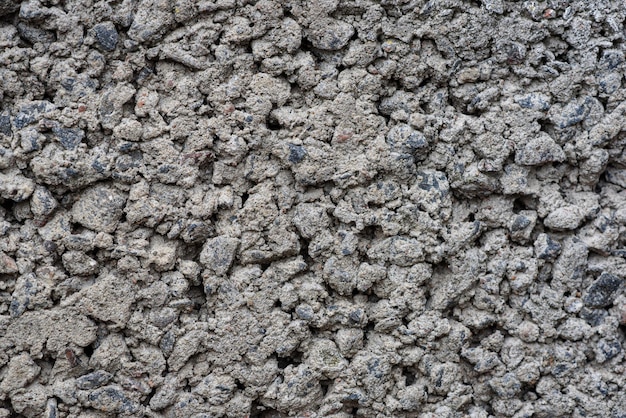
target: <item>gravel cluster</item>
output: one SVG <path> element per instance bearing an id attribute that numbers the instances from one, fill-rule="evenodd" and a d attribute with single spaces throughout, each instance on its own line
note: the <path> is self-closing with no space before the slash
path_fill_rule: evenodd
<path id="1" fill-rule="evenodd" d="M 0 0 L 0 417 L 261 417 L 421 417 L 425 418 L 550 417 L 626 417 L 624 344 L 626 325 L 626 165 L 625 10 L 621 1 L 387 0 L 26 0 Z"/>

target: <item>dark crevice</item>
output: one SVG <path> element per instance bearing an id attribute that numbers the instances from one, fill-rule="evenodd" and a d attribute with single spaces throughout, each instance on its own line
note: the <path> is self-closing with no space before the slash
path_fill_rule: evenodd
<path id="1" fill-rule="evenodd" d="M 13 209 L 16 203 L 13 201 L 8 199 L 4 199 L 0 198 L 0 207 L 2 207 L 7 213 L 8 214 L 12 214 Z"/>
<path id="2" fill-rule="evenodd" d="M 94 350 L 94 345 L 92 344 L 85 347 L 84 347 L 83 351 L 86 356 L 90 358 L 93 354 Z"/>
<path id="3" fill-rule="evenodd" d="M 363 238 L 369 240 L 373 240 L 383 235 L 382 229 L 383 228 L 377 225 L 371 225 L 365 227 L 360 231 L 358 235 Z"/>
<path id="4" fill-rule="evenodd" d="M 421 81 L 418 86 L 418 88 L 426 87 L 428 85 L 432 83 L 431 77 L 427 77 Z"/>
<path id="5" fill-rule="evenodd" d="M 404 368 L 403 369 L 402 374 L 405 378 L 405 386 L 409 386 L 414 384 L 416 380 L 416 375 L 413 371 L 406 367 Z"/>
<path id="6" fill-rule="evenodd" d="M 283 370 L 290 365 L 291 365 L 295 368 L 297 368 L 302 362 L 301 356 L 299 356 L 297 352 L 296 353 L 292 353 L 289 357 L 278 357 L 277 362 L 278 368 Z"/>
<path id="7" fill-rule="evenodd" d="M 304 238 L 300 238 L 300 246 L 299 255 L 304 259 L 305 263 L 309 266 L 314 264 L 314 260 L 313 259 L 309 254 L 309 240 L 308 240 Z"/>
<path id="8" fill-rule="evenodd" d="M 82 233 L 83 231 L 83 226 L 76 222 L 71 222 L 70 225 L 70 233 L 74 235 L 78 235 Z"/>
<path id="9" fill-rule="evenodd" d="M 156 389 L 152 389 L 145 397 L 146 398 L 142 400 L 141 403 L 144 406 L 149 406 L 151 400 L 156 393 Z"/>
<path id="10" fill-rule="evenodd" d="M 316 48 L 314 48 L 309 40 L 305 38 L 303 38 L 301 42 L 300 49 L 301 50 L 305 52 L 310 52 L 316 60 L 316 63 L 322 60 L 319 52 Z"/>
<path id="11" fill-rule="evenodd" d="M 370 294 L 369 296 L 368 294 L 368 302 L 371 303 L 375 303 L 379 301 L 380 299 L 379 297 L 374 294 Z"/>
<path id="12" fill-rule="evenodd" d="M 257 264 L 261 269 L 263 271 L 267 270 L 271 265 L 272 264 L 272 260 L 268 260 L 257 263 Z"/>
<path id="13" fill-rule="evenodd" d="M 521 211 L 530 209 L 527 203 L 524 198 L 516 198 L 513 202 L 513 213 L 517 214 Z"/>
<path id="14" fill-rule="evenodd" d="M 181 245 L 181 250 L 180 254 L 181 254 L 180 258 L 184 260 L 196 260 L 202 250 L 202 243 L 196 244 L 189 244 Z"/>
<path id="15" fill-rule="evenodd" d="M 281 126 L 275 117 L 270 114 L 270 115 L 267 120 L 267 127 L 269 130 L 276 131 L 281 129 L 282 128 Z"/>
<path id="16" fill-rule="evenodd" d="M 332 384 L 332 380 L 322 380 L 321 379 L 320 384 L 322 391 L 322 396 L 325 396 L 328 392 L 329 388 Z"/>
<path id="17" fill-rule="evenodd" d="M 545 119 L 537 119 L 538 124 L 539 122 L 540 127 L 540 131 L 547 133 L 550 135 L 554 133 L 554 128 L 555 128 L 554 124 L 549 121 Z"/>

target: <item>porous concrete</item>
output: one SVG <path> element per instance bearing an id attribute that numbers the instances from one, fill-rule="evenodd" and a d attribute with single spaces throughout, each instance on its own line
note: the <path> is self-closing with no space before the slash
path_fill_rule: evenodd
<path id="1" fill-rule="evenodd" d="M 92 418 L 115 417 L 421 417 L 425 418 L 550 417 L 626 418 L 626 380 L 624 359 L 626 248 L 626 90 L 623 85 L 626 9 L 621 1 L 387 0 L 0 0 L 0 417 Z"/>

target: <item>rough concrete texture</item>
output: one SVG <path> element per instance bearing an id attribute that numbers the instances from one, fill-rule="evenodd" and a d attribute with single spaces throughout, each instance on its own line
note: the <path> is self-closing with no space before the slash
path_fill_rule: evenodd
<path id="1" fill-rule="evenodd" d="M 626 109 L 624 24 L 626 12 L 621 1 L 387 0 L 27 0 L 0 0 L 0 417 L 274 417 L 472 417 L 626 417 L 626 371 L 624 359 L 626 248 Z"/>

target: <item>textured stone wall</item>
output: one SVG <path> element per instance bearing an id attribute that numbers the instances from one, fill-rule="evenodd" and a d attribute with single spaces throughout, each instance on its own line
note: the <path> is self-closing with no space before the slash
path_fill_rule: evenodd
<path id="1" fill-rule="evenodd" d="M 626 11 L 621 1 L 282 0 L 0 0 L 0 417 L 259 417 L 442 417 L 626 417 L 624 334 L 626 323 L 626 234 L 626 90 L 623 86 Z"/>

